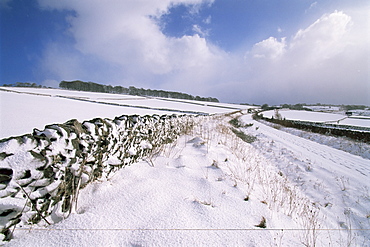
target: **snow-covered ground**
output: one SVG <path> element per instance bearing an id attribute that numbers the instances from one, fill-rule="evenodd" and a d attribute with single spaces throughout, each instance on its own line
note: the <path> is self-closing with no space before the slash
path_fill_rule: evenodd
<path id="1" fill-rule="evenodd" d="M 303 138 L 311 140 L 315 142 L 329 146 L 349 153 L 368 159 L 370 159 L 370 144 L 364 142 L 356 141 L 346 137 L 339 137 L 321 134 L 316 133 L 308 131 L 300 130 L 298 129 L 285 127 L 278 124 L 271 123 L 263 120 L 259 120 L 264 124 L 269 126 Z"/>
<path id="2" fill-rule="evenodd" d="M 355 116 L 351 117 L 347 117 L 346 115 L 335 113 L 314 112 L 306 111 L 290 110 L 286 109 L 278 110 L 278 112 L 282 118 L 289 120 L 306 121 L 311 122 L 326 123 L 335 124 L 348 125 L 364 127 L 370 128 L 370 118 L 362 117 L 364 118 L 358 118 Z M 275 117 L 275 110 L 266 111 L 262 112 L 264 117 L 269 118 Z"/>
<path id="3" fill-rule="evenodd" d="M 245 124 L 253 123 L 253 127 L 247 128 L 246 133 L 257 136 L 257 141 L 253 143 L 253 146 L 262 152 L 264 157 L 273 162 L 276 167 L 285 175 L 310 198 L 312 202 L 319 206 L 322 219 L 324 224 L 323 228 L 332 229 L 348 229 L 346 233 L 348 238 L 341 243 L 332 243 L 333 246 L 370 246 L 370 196 L 369 192 L 370 184 L 370 160 L 309 140 L 284 132 L 258 122 L 251 120 L 250 116 L 243 116 L 242 119 Z M 331 238 L 332 230 L 323 234 L 328 238 Z"/>
<path id="4" fill-rule="evenodd" d="M 127 114 L 131 115 L 134 114 L 157 114 L 161 115 L 165 112 L 156 110 L 131 108 L 94 103 L 68 99 L 58 97 L 54 97 L 15 93 L 0 91 L 0 139 L 15 136 L 31 133 L 34 128 L 43 129 L 46 124 L 63 123 L 71 119 L 76 119 L 80 121 L 91 119 L 98 117 L 114 118 L 116 116 Z"/>
<path id="5" fill-rule="evenodd" d="M 91 92 L 79 91 L 59 89 L 45 88 L 40 88 L 20 87 L 0 87 L 0 89 L 1 89 L 22 93 L 29 93 L 37 95 L 52 96 L 59 96 L 72 97 L 90 99 L 105 99 L 110 98 L 115 99 L 113 98 L 128 99 L 145 99 L 145 97 L 128 95 L 118 94 L 111 94 L 95 92 Z"/>
<path id="6" fill-rule="evenodd" d="M 117 116 L 126 115 L 148 115 L 183 114 L 184 111 L 189 112 L 197 112 L 211 114 L 232 112 L 238 109 L 246 109 L 250 107 L 248 106 L 229 104 L 213 103 L 215 106 L 211 103 L 196 101 L 189 103 L 180 102 L 126 95 L 87 92 L 73 91 L 57 89 L 31 88 L 16 88 L 0 87 L 0 139 L 15 136 L 31 133 L 34 128 L 43 129 L 45 125 L 56 123 L 63 123 L 71 119 L 76 119 L 80 121 L 93 119 L 97 117 L 104 118 L 113 118 Z"/>
<path id="7" fill-rule="evenodd" d="M 288 120 L 297 120 L 313 122 L 320 122 L 337 121 L 346 117 L 345 115 L 329 113 L 317 112 L 303 111 L 295 110 L 281 109 L 283 110 L 278 110 L 278 113 L 282 116 L 280 117 L 285 118 Z M 263 116 L 268 118 L 275 117 L 275 110 L 269 110 L 271 111 L 266 111 L 262 112 Z"/>
<path id="8" fill-rule="evenodd" d="M 336 113 L 344 114 L 345 112 L 345 108 L 338 106 L 330 106 L 320 105 L 317 105 L 313 106 L 304 106 L 302 107 L 307 108 L 317 112 Z M 369 108 L 365 108 L 367 109 L 360 109 L 348 110 L 355 116 L 365 116 L 370 117 L 370 112 Z"/>
<path id="9" fill-rule="evenodd" d="M 321 105 L 318 105 L 314 106 L 303 106 L 306 108 L 310 109 L 314 111 L 323 112 L 337 112 L 341 111 L 341 107 L 337 106 L 329 106 Z"/>
<path id="10" fill-rule="evenodd" d="M 246 134 L 256 136 L 257 140 L 251 144 L 246 143 L 234 135 L 226 125 L 227 117 L 220 116 L 201 121 L 191 135 L 183 136 L 174 143 L 166 145 L 155 155 L 142 162 L 136 163 L 119 171 L 110 180 L 92 183 L 81 191 L 75 213 L 65 220 L 46 228 L 34 226 L 29 229 L 15 229 L 15 237 L 6 246 L 51 246 L 230 246 L 370 246 L 370 201 L 369 186 L 370 164 L 369 160 L 286 133 L 252 120 L 250 115 L 244 115 L 241 119 L 246 124 L 253 124 L 253 127 L 241 128 Z"/>
<path id="11" fill-rule="evenodd" d="M 34 242 L 39 246 L 217 246 L 269 246 L 274 237 L 280 235 L 280 231 L 268 231 L 254 226 L 259 224 L 263 216 L 266 218 L 268 227 L 280 226 L 284 228 L 291 227 L 289 220 L 282 214 L 270 215 L 268 207 L 257 198 L 244 201 L 246 195 L 244 190 L 235 185 L 229 174 L 216 166 L 213 160 L 217 159 L 217 165 L 225 167 L 233 165 L 234 159 L 231 151 L 216 146 L 211 148 L 199 137 L 185 136 L 178 140 L 177 146 L 168 146 L 163 155 L 153 160 L 154 168 L 146 162 L 137 163 L 120 171 L 109 181 L 92 184 L 81 192 L 79 199 L 77 212 L 62 222 L 43 230 L 38 228 L 31 230 L 16 230 L 15 234 L 24 236 L 10 241 L 9 246 L 32 246 Z M 300 243 L 289 237 L 293 245 Z"/>
<path id="12" fill-rule="evenodd" d="M 357 126 L 361 127 L 365 127 L 370 128 L 370 118 L 360 118 L 352 117 L 351 115 L 351 117 L 344 119 L 339 122 L 339 124 L 344 125 Z"/>
<path id="13" fill-rule="evenodd" d="M 109 179 L 91 183 L 80 192 L 76 209 L 68 218 L 54 225 L 14 229 L 14 239 L 3 245 L 10 246 L 370 246 L 370 160 L 282 131 L 253 120 L 250 115 L 235 112 L 234 116 L 219 115 L 201 118 L 191 134 L 180 137 L 175 143 L 167 144 L 145 160 L 122 169 Z M 28 133 L 34 128 L 42 128 L 47 123 L 59 123 L 74 118 L 81 120 L 97 117 L 112 117 L 124 114 L 165 114 L 169 112 L 155 110 L 97 103 L 91 101 L 107 100 L 121 101 L 134 100 L 128 96 L 75 92 L 69 92 L 41 95 L 35 95 L 25 89 L 28 94 L 0 91 L 1 107 L 1 131 L 7 136 L 14 130 L 27 126 L 22 132 Z M 244 142 L 231 131 L 227 121 L 238 115 L 244 124 L 254 124 L 250 127 L 238 128 L 246 134 L 258 138 L 251 144 Z M 62 98 L 58 96 L 84 97 L 85 101 Z M 219 109 L 221 114 L 226 108 L 210 107 L 209 112 Z M 134 97 L 137 101 L 142 101 L 143 97 Z M 194 106 L 200 105 L 189 104 L 189 109 Z M 48 91 L 31 91 L 37 93 Z"/>
<path id="14" fill-rule="evenodd" d="M 257 108 L 253 106 L 239 105 L 224 103 L 214 102 L 210 102 L 191 100 L 180 99 L 168 98 L 150 97 L 146 96 L 138 96 L 118 94 L 101 93 L 78 91 L 58 89 L 42 88 L 33 88 L 11 87 L 0 87 L 0 89 L 4 89 L 24 93 L 29 93 L 50 96 L 59 96 L 80 98 L 84 99 L 88 99 L 97 101 L 112 100 L 116 103 L 123 103 L 123 100 L 144 100 L 149 98 L 161 100 L 179 102 L 205 106 L 213 106 L 223 108 L 242 109 Z M 156 106 L 151 104 L 147 104 L 144 106 Z"/>

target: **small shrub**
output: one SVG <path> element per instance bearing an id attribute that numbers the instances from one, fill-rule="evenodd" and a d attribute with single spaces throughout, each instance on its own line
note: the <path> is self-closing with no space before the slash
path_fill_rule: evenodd
<path id="1" fill-rule="evenodd" d="M 233 126 L 233 127 L 238 128 L 244 127 L 245 128 L 253 126 L 253 123 L 247 124 L 242 124 L 239 119 L 240 118 L 233 118 L 233 119 L 228 122 Z"/>
<path id="2" fill-rule="evenodd" d="M 250 143 L 254 142 L 257 138 L 254 136 L 248 135 L 243 132 L 233 128 L 231 129 L 233 133 L 245 142 Z"/>
<path id="3" fill-rule="evenodd" d="M 219 168 L 218 163 L 216 160 L 213 160 L 213 163 L 211 165 L 212 167 Z"/>
<path id="4" fill-rule="evenodd" d="M 235 118 L 229 121 L 229 122 L 233 127 L 238 128 L 242 127 L 242 126 L 238 118 Z"/>
<path id="5" fill-rule="evenodd" d="M 254 226 L 261 228 L 266 228 L 266 220 L 263 216 L 261 220 L 261 222 L 257 225 Z"/>

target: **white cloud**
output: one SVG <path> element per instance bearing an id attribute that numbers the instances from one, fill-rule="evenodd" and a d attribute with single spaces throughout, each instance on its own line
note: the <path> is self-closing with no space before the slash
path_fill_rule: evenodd
<path id="1" fill-rule="evenodd" d="M 275 59 L 283 55 L 284 54 L 286 45 L 285 38 L 282 38 L 279 42 L 275 37 L 271 37 L 258 43 L 254 45 L 252 49 L 252 53 L 255 58 L 268 58 Z"/>
<path id="2" fill-rule="evenodd" d="M 332 56 L 341 52 L 348 44 L 345 36 L 349 33 L 352 24 L 351 17 L 341 12 L 336 11 L 328 15 L 325 15 L 319 19 L 307 28 L 302 30 L 299 30 L 292 40 L 291 45 L 291 49 L 293 50 L 297 49 L 303 51 L 303 50 L 311 56 L 315 56 L 315 58 L 320 58 L 324 59 Z"/>
<path id="3" fill-rule="evenodd" d="M 364 23 L 362 18 L 353 18 L 341 11 L 336 11 L 330 14 L 326 14 L 305 29 L 301 29 L 289 40 L 278 41 L 273 36 L 254 45 L 248 61 L 251 65 L 253 71 L 259 72 L 251 75 L 250 82 L 252 86 L 264 88 L 260 93 L 265 95 L 267 99 L 273 99 L 274 103 L 291 102 L 310 102 L 359 103 L 370 103 L 369 78 L 369 68 L 366 62 L 366 57 L 370 57 L 369 42 L 369 36 L 364 35 L 363 31 Z"/>
<path id="4" fill-rule="evenodd" d="M 76 11 L 76 16 L 71 16 L 69 19 L 71 27 L 69 31 L 73 36 L 76 42 L 75 47 L 80 53 L 95 56 L 99 59 L 116 66 L 123 67 L 131 71 L 135 71 L 140 74 L 144 73 L 165 74 L 177 69 L 176 65 L 181 66 L 189 66 L 183 62 L 188 61 L 190 67 L 194 61 L 204 61 L 205 57 L 212 58 L 212 53 L 208 54 L 206 49 L 199 53 L 195 53 L 192 49 L 196 50 L 206 42 L 196 34 L 191 38 L 184 37 L 177 39 L 167 37 L 161 32 L 160 28 L 150 16 L 158 16 L 167 12 L 169 7 L 178 4 L 183 4 L 198 5 L 204 2 L 212 2 L 208 0 L 158 0 L 136 1 L 129 0 L 123 1 L 114 0 L 106 1 L 94 0 L 96 1 L 86 1 L 82 0 L 78 1 L 62 1 L 40 0 L 41 6 L 45 8 L 58 9 L 70 9 Z M 186 57 L 187 54 L 192 54 L 193 58 Z M 182 60 L 181 64 L 176 60 Z"/>
<path id="5" fill-rule="evenodd" d="M 203 23 L 207 24 L 211 24 L 212 20 L 211 16 L 209 15 L 208 17 L 203 20 Z"/>
<path id="6" fill-rule="evenodd" d="M 318 3 L 316 1 L 314 2 L 310 5 L 309 10 L 310 10 L 316 7 Z"/>
<path id="7" fill-rule="evenodd" d="M 189 14 L 192 15 L 198 15 L 200 11 L 201 8 L 205 6 L 211 6 L 215 0 L 205 0 L 203 1 L 191 1 L 190 4 Z M 181 0 L 180 0 L 180 2 L 185 2 Z"/>
<path id="8" fill-rule="evenodd" d="M 203 30 L 199 25 L 195 24 L 194 23 L 192 30 L 196 33 L 202 37 L 207 37 L 209 35 L 209 31 L 207 30 Z"/>
<path id="9" fill-rule="evenodd" d="M 290 37 L 280 39 L 271 37 L 255 44 L 249 51 L 229 53 L 212 44 L 208 39 L 206 32 L 197 25 L 193 26 L 194 35 L 177 38 L 166 36 L 161 29 L 160 16 L 168 12 L 170 8 L 179 4 L 193 5 L 195 10 L 204 4 L 210 4 L 214 0 L 109 0 L 105 1 L 95 0 L 39 0 L 40 6 L 46 9 L 71 10 L 76 13 L 69 17 L 70 27 L 68 31 L 74 39 L 72 46 L 55 42 L 46 47 L 41 65 L 43 73 L 51 79 L 61 80 L 80 79 L 126 86 L 132 85 L 153 88 L 160 88 L 207 96 L 214 96 L 226 101 L 259 103 L 310 102 L 352 103 L 370 104 L 368 59 L 370 55 L 369 45 L 370 41 L 363 30 L 369 30 L 367 19 L 368 8 L 345 11 L 336 11 L 325 15 L 307 27 L 300 30 Z"/>

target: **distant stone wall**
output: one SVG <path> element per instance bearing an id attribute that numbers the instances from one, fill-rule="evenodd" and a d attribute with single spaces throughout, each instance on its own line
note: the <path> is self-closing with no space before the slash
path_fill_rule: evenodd
<path id="1" fill-rule="evenodd" d="M 365 127 L 351 126 L 332 124 L 313 122 L 302 121 L 290 120 L 285 120 L 270 118 L 262 117 L 256 114 L 253 116 L 255 120 L 262 119 L 269 122 L 279 124 L 286 127 L 294 128 L 309 131 L 316 133 L 323 134 L 327 134 L 335 136 L 342 136 L 350 138 L 354 140 L 366 143 L 370 143 L 370 128 Z"/>
<path id="2" fill-rule="evenodd" d="M 194 123 L 194 117 L 186 116 L 120 116 L 112 120 L 98 118 L 81 123 L 76 120 L 71 120 L 63 124 L 55 124 L 46 126 L 42 131 L 35 129 L 32 134 L 0 140 L 0 225 L 4 240 L 12 239 L 12 230 L 15 226 L 20 227 L 31 224 L 45 225 L 55 223 L 67 217 L 73 209 L 78 196 L 78 191 L 89 183 L 100 178 L 108 178 L 116 171 L 124 166 L 132 164 L 152 152 L 158 146 L 174 141 L 180 135 L 191 129 Z"/>

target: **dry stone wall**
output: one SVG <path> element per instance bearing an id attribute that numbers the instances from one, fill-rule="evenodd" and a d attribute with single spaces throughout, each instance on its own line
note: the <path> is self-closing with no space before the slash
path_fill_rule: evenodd
<path id="1" fill-rule="evenodd" d="M 358 141 L 366 143 L 370 143 L 370 128 L 365 127 L 353 126 L 340 125 L 323 123 L 311 122 L 304 121 L 288 120 L 284 120 L 269 118 L 262 117 L 263 120 L 281 125 L 287 127 L 311 131 L 315 133 L 323 134 L 327 134 L 337 136 L 344 136 L 352 139 Z"/>
<path id="2" fill-rule="evenodd" d="M 21 227 L 31 224 L 44 225 L 56 223 L 65 218 L 70 214 L 77 199 L 78 191 L 89 183 L 98 179 L 108 178 L 117 170 L 133 163 L 146 156 L 159 146 L 174 141 L 179 135 L 187 132 L 194 125 L 194 117 L 188 116 L 135 116 L 120 116 L 112 120 L 98 118 L 81 123 L 76 120 L 71 120 L 63 124 L 55 124 L 46 126 L 44 130 L 34 130 L 32 134 L 0 140 L 0 225 L 4 240 L 11 240 L 13 227 Z"/>

